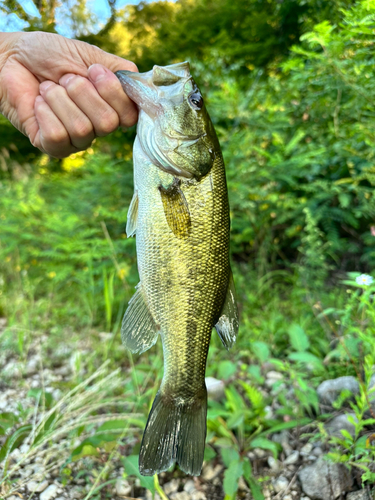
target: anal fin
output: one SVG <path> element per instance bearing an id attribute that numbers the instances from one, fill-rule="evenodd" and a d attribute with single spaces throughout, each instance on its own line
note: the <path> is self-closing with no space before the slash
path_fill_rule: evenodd
<path id="1" fill-rule="evenodd" d="M 141 283 L 139 283 L 136 288 L 136 292 L 130 300 L 122 322 L 121 333 L 122 341 L 126 348 L 135 353 L 141 353 L 147 350 L 156 343 L 160 329 L 154 320 L 149 310 L 142 288 Z"/>
<path id="2" fill-rule="evenodd" d="M 238 331 L 239 323 L 239 317 L 234 282 L 232 272 L 230 272 L 230 276 L 226 296 L 220 317 L 215 326 L 215 327 L 224 346 L 228 349 L 235 343 Z"/>
<path id="3" fill-rule="evenodd" d="M 139 202 L 138 197 L 138 193 L 139 192 L 135 191 L 132 198 L 129 208 L 127 216 L 126 233 L 128 238 L 135 235 L 137 226 L 138 210 L 138 206 Z"/>

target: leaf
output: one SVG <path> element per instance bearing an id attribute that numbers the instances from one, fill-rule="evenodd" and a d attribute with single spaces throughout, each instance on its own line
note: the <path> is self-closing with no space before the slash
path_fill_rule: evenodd
<path id="1" fill-rule="evenodd" d="M 228 360 L 224 360 L 226 361 L 221 361 L 218 366 L 218 369 L 217 376 L 219 379 L 228 380 L 231 376 L 235 374 L 237 370 L 237 368 L 236 364 Z"/>
<path id="2" fill-rule="evenodd" d="M 251 464 L 248 458 L 246 458 L 243 463 L 243 473 L 244 477 L 248 483 L 252 494 L 254 498 L 254 500 L 264 500 L 264 496 L 262 492 L 261 487 L 255 478 L 253 477 L 252 472 Z"/>
<path id="3" fill-rule="evenodd" d="M 128 427 L 129 423 L 129 420 L 122 420 L 118 419 L 120 420 L 111 420 L 103 424 L 97 429 L 96 433 L 99 433 L 105 431 L 116 431 L 114 430 L 124 431 L 124 428 Z"/>
<path id="4" fill-rule="evenodd" d="M 270 358 L 270 351 L 268 345 L 264 342 L 260 341 L 256 341 L 251 344 L 251 348 L 255 356 L 258 358 L 261 363 L 263 363 Z"/>
<path id="5" fill-rule="evenodd" d="M 18 417 L 12 413 L 10 412 L 3 412 L 5 413 L 0 413 L 0 435 L 4 435 L 6 431 L 15 425 L 18 421 Z"/>
<path id="6" fill-rule="evenodd" d="M 36 399 L 39 405 L 44 405 L 47 409 L 51 408 L 53 401 L 53 397 L 51 393 L 43 391 L 42 389 L 34 388 L 35 389 L 30 389 L 27 394 L 27 396 Z"/>
<path id="7" fill-rule="evenodd" d="M 153 495 L 155 491 L 154 481 L 153 477 L 142 476 L 139 471 L 139 459 L 138 455 L 129 455 L 131 456 L 124 457 L 123 460 L 125 471 L 129 476 L 136 476 L 140 481 L 141 486 L 149 490 Z"/>
<path id="8" fill-rule="evenodd" d="M 308 352 L 295 352 L 290 354 L 289 353 L 288 358 L 292 360 L 300 363 L 311 364 L 315 366 L 315 368 L 322 369 L 323 371 L 324 367 L 323 362 L 316 356 Z"/>
<path id="9" fill-rule="evenodd" d="M 205 446 L 204 455 L 204 461 L 208 462 L 214 458 L 217 454 L 216 452 L 211 446 L 207 445 Z"/>
<path id="10" fill-rule="evenodd" d="M 262 437 L 257 437 L 250 442 L 250 446 L 253 448 L 259 448 L 271 451 L 275 459 L 277 458 L 278 454 L 279 448 L 278 444 L 266 438 Z"/>
<path id="11" fill-rule="evenodd" d="M 307 425 L 312 422 L 312 419 L 305 417 L 307 418 L 300 418 L 302 419 L 287 422 L 283 422 L 275 425 L 258 435 L 261 436 L 271 434 L 278 432 L 282 430 L 289 429 L 301 426 L 301 427 Z"/>
<path id="12" fill-rule="evenodd" d="M 0 463 L 15 449 L 19 447 L 27 436 L 28 436 L 33 426 L 28 424 L 29 425 L 24 425 L 20 427 L 12 434 L 8 437 L 3 445 L 0 449 Z"/>
<path id="13" fill-rule="evenodd" d="M 298 352 L 306 351 L 310 345 L 309 340 L 304 331 L 300 326 L 296 324 L 292 324 L 289 329 L 288 332 L 290 340 L 291 346 Z"/>
<path id="14" fill-rule="evenodd" d="M 228 448 L 221 448 L 220 451 L 223 461 L 224 465 L 228 468 L 233 461 L 238 461 L 239 459 L 239 453 L 232 447 Z"/>
<path id="15" fill-rule="evenodd" d="M 242 476 L 243 472 L 243 462 L 238 459 L 230 463 L 229 468 L 225 471 L 224 476 L 223 487 L 225 494 L 231 497 L 237 492 L 238 486 L 238 479 Z"/>

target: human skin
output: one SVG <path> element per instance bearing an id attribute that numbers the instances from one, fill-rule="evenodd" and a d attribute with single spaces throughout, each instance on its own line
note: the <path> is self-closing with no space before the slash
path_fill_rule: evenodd
<path id="1" fill-rule="evenodd" d="M 33 145 L 45 153 L 57 158 L 62 158 L 88 147 L 96 136 L 105 136 L 119 127 L 128 127 L 134 125 L 137 119 L 137 109 L 133 102 L 124 94 L 120 82 L 113 73 L 119 70 L 137 71 L 135 64 L 84 42 L 69 39 L 56 34 L 41 32 L 28 32 L 6 33 L 0 32 L 0 112 L 19 130 L 28 137 Z"/>

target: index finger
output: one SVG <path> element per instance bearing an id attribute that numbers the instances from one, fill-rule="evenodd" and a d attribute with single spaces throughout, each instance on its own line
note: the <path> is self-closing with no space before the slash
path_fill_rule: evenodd
<path id="1" fill-rule="evenodd" d="M 99 94 L 118 114 L 121 126 L 128 127 L 132 126 L 137 122 L 138 112 L 136 106 L 124 92 L 122 87 L 117 77 L 109 70 L 101 64 L 94 64 L 88 68 L 88 77 L 96 89 Z"/>

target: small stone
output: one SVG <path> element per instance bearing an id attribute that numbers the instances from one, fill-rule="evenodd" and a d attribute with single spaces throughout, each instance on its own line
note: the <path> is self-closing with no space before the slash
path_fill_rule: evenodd
<path id="1" fill-rule="evenodd" d="M 359 490 L 354 492 L 348 493 L 346 499 L 349 500 L 371 500 L 371 495 L 366 491 L 368 490 Z"/>
<path id="2" fill-rule="evenodd" d="M 190 500 L 190 495 L 186 491 L 182 491 L 180 492 L 176 492 L 174 493 L 170 496 L 171 500 Z"/>
<path id="3" fill-rule="evenodd" d="M 256 457 L 261 459 L 266 457 L 267 456 L 267 452 L 264 450 L 260 448 L 256 448 L 253 450 L 256 456 Z"/>
<path id="4" fill-rule="evenodd" d="M 299 453 L 296 449 L 296 451 L 294 451 L 284 460 L 283 464 L 286 465 L 292 465 L 298 462 L 299 458 Z"/>
<path id="5" fill-rule="evenodd" d="M 276 493 L 278 493 L 286 490 L 289 484 L 289 482 L 287 478 L 283 476 L 279 476 L 273 484 L 274 489 Z"/>
<path id="6" fill-rule="evenodd" d="M 163 489 L 166 495 L 169 495 L 177 491 L 179 487 L 179 482 L 177 479 L 173 479 L 173 480 L 165 484 L 164 483 Z"/>
<path id="7" fill-rule="evenodd" d="M 350 392 L 353 397 L 359 393 L 359 384 L 357 380 L 352 376 L 345 376 L 334 379 L 327 380 L 318 385 L 317 392 L 319 400 L 322 404 L 331 405 L 338 398 L 342 391 L 346 390 Z"/>
<path id="8" fill-rule="evenodd" d="M 29 481 L 27 484 L 27 488 L 30 494 L 31 493 L 35 492 L 38 493 L 42 492 L 48 487 L 48 483 L 49 484 L 47 480 L 45 480 L 41 482 L 33 481 Z"/>
<path id="9" fill-rule="evenodd" d="M 74 500 L 79 500 L 84 497 L 84 493 L 80 487 L 75 486 L 69 490 L 68 491 L 68 498 Z"/>
<path id="10" fill-rule="evenodd" d="M 323 451 L 321 447 L 320 446 L 316 446 L 313 450 L 312 452 L 313 454 L 314 455 L 318 457 L 322 455 L 323 453 Z"/>
<path id="11" fill-rule="evenodd" d="M 290 494 L 286 494 L 288 495 L 283 496 L 283 500 L 293 500 L 293 496 Z"/>
<path id="12" fill-rule="evenodd" d="M 224 390 L 225 388 L 224 382 L 221 380 L 216 379 L 212 377 L 206 377 L 205 380 L 209 399 L 211 399 L 215 401 L 219 401 L 224 398 L 225 394 Z"/>
<path id="13" fill-rule="evenodd" d="M 279 460 L 275 459 L 273 456 L 269 456 L 271 457 L 268 457 L 267 462 L 272 472 L 276 473 L 275 474 L 279 472 L 281 468 L 281 464 Z"/>
<path id="14" fill-rule="evenodd" d="M 306 456 L 310 454 L 312 452 L 313 446 L 311 443 L 307 443 L 301 448 L 300 453 L 301 455 Z"/>
<path id="15" fill-rule="evenodd" d="M 284 378 L 282 374 L 276 371 L 272 370 L 266 374 L 266 378 L 268 379 L 281 380 Z"/>
<path id="16" fill-rule="evenodd" d="M 284 452 L 288 457 L 294 451 L 289 442 L 290 440 L 290 436 L 288 431 L 284 430 L 283 432 L 277 433 L 272 436 L 272 441 L 279 443 L 282 447 Z"/>
<path id="17" fill-rule="evenodd" d="M 206 495 L 201 491 L 194 491 L 191 495 L 191 499 L 194 500 L 207 500 L 206 497 Z"/>
<path id="18" fill-rule="evenodd" d="M 115 486 L 116 492 L 118 496 L 125 496 L 125 497 L 130 495 L 132 489 L 128 481 L 120 477 L 118 477 L 116 481 Z"/>
<path id="19" fill-rule="evenodd" d="M 219 475 L 223 468 L 220 464 L 217 464 L 214 469 L 211 465 L 207 464 L 204 468 L 202 478 L 206 481 L 210 481 L 214 479 L 215 477 Z"/>
<path id="20" fill-rule="evenodd" d="M 321 457 L 314 463 L 305 467 L 300 471 L 299 476 L 303 492 L 311 498 L 315 500 L 334 500 L 351 488 L 352 482 L 352 478 L 347 468 L 341 464 L 331 463 Z"/>
<path id="21" fill-rule="evenodd" d="M 184 488 L 183 488 L 187 493 L 191 493 L 196 490 L 194 481 L 189 479 L 189 481 L 188 479 L 184 485 Z"/>
<path id="22" fill-rule="evenodd" d="M 270 420 L 275 418 L 274 413 L 271 406 L 265 406 L 264 409 L 265 414 L 264 418 L 267 420 Z"/>
<path id="23" fill-rule="evenodd" d="M 330 436 L 334 436 L 340 438 L 344 438 L 340 430 L 346 430 L 353 438 L 355 435 L 355 425 L 350 422 L 349 419 L 352 419 L 357 422 L 359 421 L 354 413 L 347 413 L 337 416 L 325 425 L 325 429 Z"/>
<path id="24" fill-rule="evenodd" d="M 148 490 L 146 490 L 145 499 L 146 500 L 161 500 L 161 499 L 157 492 L 153 497 L 152 493 Z"/>
<path id="25" fill-rule="evenodd" d="M 56 485 L 52 484 L 51 483 L 43 492 L 40 496 L 40 500 L 50 500 L 54 499 L 57 495 L 58 494 L 57 492 L 58 488 Z"/>

